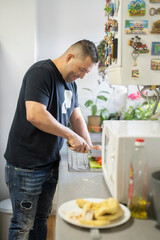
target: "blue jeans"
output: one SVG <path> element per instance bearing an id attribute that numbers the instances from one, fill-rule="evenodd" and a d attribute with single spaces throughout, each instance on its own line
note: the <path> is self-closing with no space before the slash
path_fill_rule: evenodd
<path id="1" fill-rule="evenodd" d="M 53 198 L 56 188 L 58 177 L 58 162 L 56 167 L 52 169 L 32 170 L 18 168 L 7 163 L 5 170 L 5 179 L 9 189 L 12 204 L 13 212 L 13 216 L 11 220 L 9 231 L 9 235 L 8 240 L 45 240 L 47 235 L 47 219 L 52 207 L 52 202 Z"/>

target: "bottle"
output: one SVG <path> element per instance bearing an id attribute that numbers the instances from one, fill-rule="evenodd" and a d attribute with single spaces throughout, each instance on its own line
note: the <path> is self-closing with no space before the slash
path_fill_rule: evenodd
<path id="1" fill-rule="evenodd" d="M 128 206 L 131 212 L 131 216 L 135 218 L 145 219 L 147 218 L 148 200 L 147 202 L 148 196 L 148 165 L 146 157 L 145 148 L 145 144 L 144 139 L 140 138 L 136 139 L 134 152 L 131 160 L 130 167 L 129 177 L 128 198 Z"/>

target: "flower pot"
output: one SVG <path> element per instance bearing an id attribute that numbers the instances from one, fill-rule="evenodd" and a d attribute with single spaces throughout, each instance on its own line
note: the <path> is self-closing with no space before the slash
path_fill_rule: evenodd
<path id="1" fill-rule="evenodd" d="M 100 116 L 88 116 L 88 126 L 101 126 L 101 121 Z"/>
<path id="2" fill-rule="evenodd" d="M 98 133 L 102 131 L 102 130 L 101 126 L 88 126 L 88 131 L 94 133 Z"/>
<path id="3" fill-rule="evenodd" d="M 102 131 L 101 126 L 101 121 L 100 116 L 88 116 L 88 131 L 91 132 L 101 132 Z"/>

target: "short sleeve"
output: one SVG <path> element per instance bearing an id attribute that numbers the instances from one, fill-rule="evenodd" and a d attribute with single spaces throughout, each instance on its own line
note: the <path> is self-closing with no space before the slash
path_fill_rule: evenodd
<path id="1" fill-rule="evenodd" d="M 78 98 L 77 87 L 76 83 L 74 83 L 75 95 L 75 101 L 74 108 L 75 108 L 79 107 Z"/>
<path id="2" fill-rule="evenodd" d="M 50 72 L 46 69 L 42 67 L 37 67 L 32 69 L 26 74 L 26 78 L 25 97 L 24 101 L 35 101 L 43 104 L 47 106 L 48 105 L 51 89 L 51 79 Z"/>

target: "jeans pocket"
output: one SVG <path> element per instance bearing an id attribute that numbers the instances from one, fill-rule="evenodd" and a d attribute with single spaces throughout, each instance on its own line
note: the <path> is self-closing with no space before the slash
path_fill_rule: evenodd
<path id="1" fill-rule="evenodd" d="M 39 174 L 35 172 L 23 172 L 23 175 L 22 172 L 19 176 L 20 191 L 26 193 L 27 195 L 27 193 L 31 195 L 36 195 L 41 193 L 42 191 L 42 187 L 43 183 L 45 180 L 45 174 Z"/>

